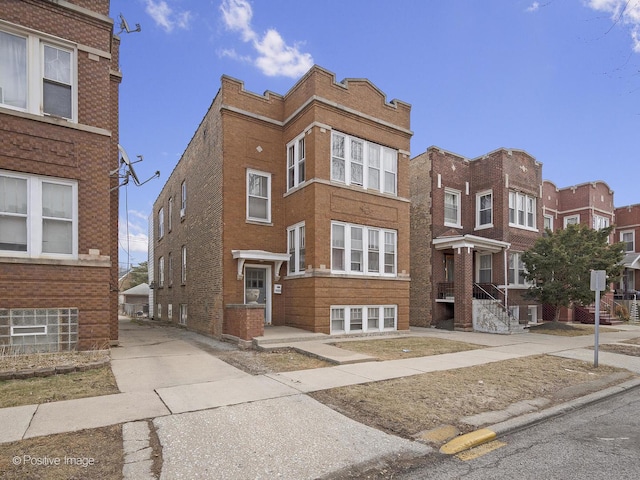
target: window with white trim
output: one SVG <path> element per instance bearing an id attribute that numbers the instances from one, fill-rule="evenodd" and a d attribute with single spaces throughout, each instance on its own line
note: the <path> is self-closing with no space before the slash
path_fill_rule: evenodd
<path id="1" fill-rule="evenodd" d="M 547 229 L 553 231 L 553 219 L 554 219 L 553 215 L 544 214 L 544 229 L 547 230 Z"/>
<path id="2" fill-rule="evenodd" d="M 536 305 L 531 305 L 527 306 L 527 317 L 528 323 L 537 323 L 538 321 L 538 306 Z"/>
<path id="3" fill-rule="evenodd" d="M 172 305 L 170 302 L 167 307 L 167 317 L 170 321 L 172 318 Z"/>
<path id="4" fill-rule="evenodd" d="M 168 232 L 171 232 L 172 228 L 173 207 L 173 197 L 170 197 L 168 201 L 168 210 L 167 214 L 168 228 Z"/>
<path id="5" fill-rule="evenodd" d="M 484 191 L 486 192 L 481 192 L 476 195 L 476 228 L 482 228 L 491 227 L 493 223 L 493 216 L 492 191 Z"/>
<path id="6" fill-rule="evenodd" d="M 492 254 L 478 254 L 477 259 L 478 259 L 477 264 L 478 264 L 477 268 L 478 274 L 477 272 L 478 283 L 492 283 Z"/>
<path id="7" fill-rule="evenodd" d="M 396 230 L 390 230 L 338 222 L 332 222 L 332 236 L 331 240 L 332 250 L 332 271 L 341 273 L 395 276 L 397 267 L 397 234 Z"/>
<path id="8" fill-rule="evenodd" d="M 578 225 L 580 222 L 580 216 L 581 215 L 578 214 L 564 217 L 564 221 L 563 222 L 565 230 L 569 225 Z"/>
<path id="9" fill-rule="evenodd" d="M 596 230 L 600 230 L 609 227 L 610 223 L 610 219 L 606 217 L 598 215 L 594 215 L 593 218 L 593 229 Z"/>
<path id="10" fill-rule="evenodd" d="M 529 286 L 529 284 L 525 278 L 526 269 L 522 260 L 522 253 L 518 252 L 510 252 L 508 258 L 508 281 L 509 285 L 514 286 Z"/>
<path id="11" fill-rule="evenodd" d="M 181 205 L 180 216 L 182 220 L 186 214 L 187 196 L 186 181 L 181 182 Z"/>
<path id="12" fill-rule="evenodd" d="M 536 205 L 537 201 L 535 197 L 518 192 L 510 191 L 509 194 L 509 225 L 515 227 L 531 229 L 536 229 Z"/>
<path id="13" fill-rule="evenodd" d="M 461 227 L 461 191 L 445 188 L 444 193 L 444 225 L 459 228 Z"/>
<path id="14" fill-rule="evenodd" d="M 186 284 L 187 278 L 187 250 L 186 246 L 183 245 L 181 248 L 181 282 L 183 285 Z"/>
<path id="15" fill-rule="evenodd" d="M 168 285 L 170 288 L 173 284 L 173 257 L 171 253 L 171 251 L 168 255 Z"/>
<path id="16" fill-rule="evenodd" d="M 77 74 L 76 61 L 77 55 L 75 46 L 42 39 L 30 33 L 17 31 L 0 31 L 0 104 L 6 107 L 39 115 L 52 115 L 76 121 L 77 113 Z"/>
<path id="17" fill-rule="evenodd" d="M 271 219 L 271 174 L 249 169 L 247 171 L 247 220 L 270 223 Z"/>
<path id="18" fill-rule="evenodd" d="M 157 312 L 157 316 L 159 319 L 162 318 L 162 304 L 158 302 L 156 312 Z"/>
<path id="19" fill-rule="evenodd" d="M 158 238 L 159 240 L 163 238 L 164 236 L 164 209 L 165 208 L 161 207 L 158 212 Z"/>
<path id="20" fill-rule="evenodd" d="M 620 232 L 620 241 L 624 243 L 626 252 L 635 252 L 635 231 L 631 230 L 632 231 L 624 231 Z"/>
<path id="21" fill-rule="evenodd" d="M 164 285 L 165 278 L 164 273 L 164 257 L 160 256 L 158 262 L 159 283 L 159 287 L 163 287 Z"/>
<path id="22" fill-rule="evenodd" d="M 188 313 L 187 304 L 180 304 L 179 307 L 179 324 L 182 325 L 186 325 L 187 323 L 187 317 Z"/>
<path id="23" fill-rule="evenodd" d="M 393 195 L 397 195 L 397 151 L 386 147 L 351 136 L 337 132 L 332 132 L 331 149 L 331 180 L 382 192 Z"/>
<path id="24" fill-rule="evenodd" d="M 397 329 L 397 305 L 343 305 L 341 306 L 332 306 L 330 311 L 331 331 L 332 334 L 343 333 L 351 333 L 374 332 L 393 330 Z"/>
<path id="25" fill-rule="evenodd" d="M 77 182 L 70 180 L 11 173 L 0 171 L 0 255 L 7 256 L 48 257 L 73 258 L 77 257 L 78 217 L 78 193 Z"/>
<path id="26" fill-rule="evenodd" d="M 305 226 L 303 222 L 290 227 L 287 229 L 288 235 L 288 250 L 290 257 L 288 264 L 288 273 L 291 275 L 300 274 L 304 273 L 306 267 L 305 260 Z"/>
<path id="27" fill-rule="evenodd" d="M 287 190 L 294 188 L 301 184 L 305 181 L 306 158 L 305 143 L 305 136 L 302 134 L 287 145 Z"/>

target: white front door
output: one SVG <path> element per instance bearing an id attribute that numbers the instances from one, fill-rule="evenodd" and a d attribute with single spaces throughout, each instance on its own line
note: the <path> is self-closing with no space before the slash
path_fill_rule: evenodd
<path id="1" fill-rule="evenodd" d="M 245 281 L 245 304 L 246 302 L 246 289 L 258 289 L 260 292 L 257 303 L 265 305 L 265 324 L 271 324 L 271 266 L 245 265 L 245 271 L 244 275 Z"/>

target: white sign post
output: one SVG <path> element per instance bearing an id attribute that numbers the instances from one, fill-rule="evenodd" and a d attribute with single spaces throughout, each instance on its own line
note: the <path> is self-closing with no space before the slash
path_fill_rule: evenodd
<path id="1" fill-rule="evenodd" d="M 594 353 L 594 367 L 598 367 L 598 356 L 599 334 L 600 308 L 600 292 L 604 291 L 606 286 L 606 271 L 602 270 L 591 270 L 590 289 L 595 292 L 595 330 Z"/>

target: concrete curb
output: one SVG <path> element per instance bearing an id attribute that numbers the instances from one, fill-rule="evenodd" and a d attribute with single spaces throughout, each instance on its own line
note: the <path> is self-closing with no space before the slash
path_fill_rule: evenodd
<path id="1" fill-rule="evenodd" d="M 542 422 L 571 412 L 602 401 L 619 394 L 640 387 L 640 377 L 608 388 L 540 411 L 527 414 L 504 421 L 460 436 L 448 442 L 440 448 L 440 453 L 448 455 L 456 454 L 488 442 L 500 436 L 519 431 Z"/>

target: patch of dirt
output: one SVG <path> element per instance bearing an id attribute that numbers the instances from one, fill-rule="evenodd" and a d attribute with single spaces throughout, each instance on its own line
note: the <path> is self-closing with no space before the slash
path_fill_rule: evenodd
<path id="1" fill-rule="evenodd" d="M 122 445 L 122 430 L 120 425 L 28 439 L 10 443 L 0 444 L 0 480 L 62 480 L 85 479 L 121 480 L 124 460 Z"/>
<path id="2" fill-rule="evenodd" d="M 576 336 L 591 335 L 595 333 L 595 328 L 593 325 L 573 324 L 562 322 L 547 322 L 537 325 L 533 325 L 528 328 L 531 333 L 536 333 L 563 336 Z M 599 332 L 607 331 L 605 332 L 618 332 L 619 330 L 614 328 L 606 327 L 606 330 L 602 327 Z"/>
<path id="3" fill-rule="evenodd" d="M 149 444 L 152 450 L 152 460 L 151 471 L 155 478 L 160 478 L 163 462 L 163 458 L 162 454 L 163 452 L 161 443 L 154 424 L 152 420 L 148 420 L 149 432 L 150 432 L 149 439 Z"/>
<path id="4" fill-rule="evenodd" d="M 257 375 L 327 367 L 334 365 L 329 362 L 302 354 L 292 349 L 278 349 L 280 350 L 268 351 L 238 350 L 234 351 L 215 353 L 217 357 L 233 366 L 253 375 Z"/>
<path id="5" fill-rule="evenodd" d="M 80 398 L 119 393 L 116 381 L 109 365 L 100 368 L 60 375 L 55 375 L 41 378 L 37 377 L 33 378 L 0 381 L 0 408 L 33 404 L 38 404 Z"/>
<path id="6" fill-rule="evenodd" d="M 560 402 L 554 399 L 554 392 L 573 385 L 585 384 L 623 370 L 602 365 L 596 369 L 586 362 L 549 356 L 535 356 L 446 371 L 435 372 L 392 380 L 338 388 L 312 393 L 313 398 L 357 421 L 392 434 L 412 439 L 420 432 L 432 429 L 444 424 L 456 426 L 463 434 L 475 428 L 458 421 L 463 417 L 496 410 L 501 410 L 518 401 L 543 397 L 551 400 L 551 404 Z M 616 377 L 611 384 L 619 383 L 634 375 L 628 372 L 623 378 Z M 600 384 L 598 389 L 605 388 Z"/>
<path id="7" fill-rule="evenodd" d="M 604 351 L 614 353 L 640 357 L 640 345 L 633 345 L 611 344 L 602 344 L 598 347 L 600 351 Z M 590 348 L 593 349 L 593 347 Z"/>
<path id="8" fill-rule="evenodd" d="M 110 354 L 108 350 L 91 350 L 89 351 L 81 351 L 46 353 L 24 354 L 15 354 L 0 351 L 0 372 L 9 371 L 15 371 L 35 369 L 50 367 L 71 366 L 77 367 L 87 365 L 98 362 L 104 362 L 110 360 Z"/>
<path id="9" fill-rule="evenodd" d="M 432 337 L 403 337 L 396 338 L 373 340 L 344 341 L 331 344 L 337 347 L 371 356 L 381 360 L 393 360 L 405 358 L 411 358 L 451 353 L 482 348 L 486 348 L 482 346 Z"/>
<path id="10" fill-rule="evenodd" d="M 639 337 L 631 339 L 625 340 L 622 343 L 637 345 L 640 345 L 640 337 Z"/>

